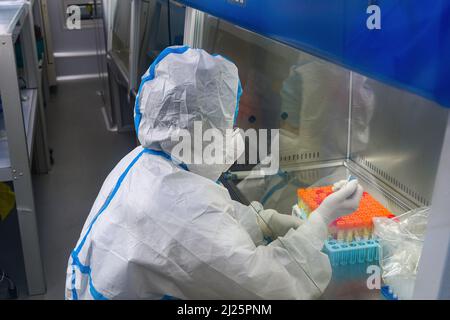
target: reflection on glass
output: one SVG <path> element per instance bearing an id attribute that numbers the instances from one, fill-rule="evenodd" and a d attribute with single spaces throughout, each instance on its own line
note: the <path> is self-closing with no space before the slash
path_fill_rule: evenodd
<path id="1" fill-rule="evenodd" d="M 245 30 L 213 17 L 206 15 L 201 47 L 212 53 L 218 53 L 232 60 L 238 67 L 244 93 L 241 99 L 238 126 L 244 129 L 280 129 L 280 169 L 277 175 L 256 177 L 251 176 L 242 180 L 235 180 L 240 191 L 250 201 L 259 201 L 266 208 L 271 208 L 290 215 L 293 206 L 297 201 L 297 189 L 307 187 L 323 177 L 335 172 L 336 168 L 306 171 L 301 168 L 303 164 L 329 160 L 344 159 L 346 154 L 348 131 L 350 72 L 342 68 L 285 45 Z M 237 171 L 244 168 L 248 170 L 251 166 L 232 168 Z M 345 168 L 342 167 L 342 178 L 345 178 Z M 258 165 L 254 169 L 262 167 Z"/>
<path id="2" fill-rule="evenodd" d="M 170 8 L 168 5 L 169 1 L 154 0 L 142 1 L 142 9 L 140 13 L 140 19 L 141 23 L 140 30 L 140 43 L 138 73 L 138 81 L 148 68 L 161 51 L 170 46 L 183 44 L 184 27 L 185 17 L 185 8 L 177 3 L 170 2 Z"/>
<path id="3" fill-rule="evenodd" d="M 113 26 L 112 49 L 122 63 L 124 68 L 129 72 L 129 59 L 130 47 L 131 7 L 131 0 L 121 0 L 116 2 L 115 10 L 114 13 Z"/>
<path id="4" fill-rule="evenodd" d="M 259 129 L 280 129 L 280 150 L 282 162 L 310 162 L 318 160 L 327 160 L 344 159 L 346 152 L 348 125 L 349 95 L 349 71 L 305 53 L 237 27 L 207 14 L 205 21 L 203 37 L 201 47 L 212 53 L 219 53 L 231 59 L 238 67 L 244 91 L 241 101 L 238 125 L 244 129 L 252 128 Z"/>

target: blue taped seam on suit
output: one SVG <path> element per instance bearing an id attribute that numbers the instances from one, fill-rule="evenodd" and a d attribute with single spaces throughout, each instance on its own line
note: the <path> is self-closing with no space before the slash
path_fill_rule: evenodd
<path id="1" fill-rule="evenodd" d="M 89 227 L 86 233 L 75 252 L 78 255 L 84 245 L 88 235 L 91 231 L 94 224 L 102 213 L 106 210 L 112 200 L 120 188 L 123 181 L 131 169 L 142 156 L 144 153 L 160 156 L 165 158 L 173 162 L 172 157 L 161 151 L 157 151 L 148 149 L 145 149 L 139 153 L 126 169 L 119 179 L 113 190 L 108 197 L 103 205 L 100 210 L 91 222 Z M 182 169 L 186 170 L 184 163 L 179 165 Z"/>
<path id="2" fill-rule="evenodd" d="M 81 273 L 85 274 L 88 276 L 89 282 L 89 289 L 91 294 L 95 301 L 96 300 L 109 300 L 101 294 L 98 290 L 96 290 L 92 280 L 91 272 L 91 268 L 89 266 L 85 266 L 81 264 L 77 255 L 73 251 L 72 256 L 72 260 L 73 260 L 72 264 L 73 268 L 78 267 Z M 72 296 L 73 300 L 78 300 L 78 297 L 75 286 L 75 281 L 73 281 L 72 284 L 73 285 L 72 292 Z"/>
<path id="3" fill-rule="evenodd" d="M 146 149 L 146 153 L 162 157 L 172 162 L 176 165 L 180 167 L 182 169 L 189 172 L 189 170 L 186 164 L 182 163 L 175 159 L 170 155 L 162 151 L 158 151 L 149 149 Z"/>
<path id="4" fill-rule="evenodd" d="M 72 282 L 71 280 L 72 288 L 72 296 L 73 300 L 78 300 L 78 296 L 75 286 L 76 282 L 75 273 L 75 269 L 72 263 Z"/>
<path id="5" fill-rule="evenodd" d="M 162 151 L 151 150 L 149 149 L 145 149 L 139 153 L 129 165 L 124 172 L 120 177 L 114 188 L 107 198 L 105 202 L 97 214 L 91 222 L 87 231 L 79 245 L 71 254 L 72 258 L 72 265 L 73 269 L 72 280 L 72 297 L 74 300 L 78 300 L 78 296 L 75 287 L 75 271 L 74 267 L 78 267 L 81 273 L 88 275 L 90 292 L 92 296 L 95 300 L 108 300 L 103 295 L 96 290 L 92 281 L 91 272 L 90 266 L 86 266 L 81 263 L 78 257 L 78 255 L 85 243 L 88 236 L 91 231 L 93 226 L 98 219 L 101 214 L 106 210 L 114 197 L 120 188 L 123 181 L 128 174 L 131 169 L 137 162 L 141 158 L 143 154 L 149 154 L 153 155 L 160 156 L 170 161 L 174 161 L 171 156 Z M 185 164 L 176 164 L 181 168 L 187 171 L 189 171 Z"/>
<path id="6" fill-rule="evenodd" d="M 240 100 L 243 93 L 242 84 L 241 86 L 241 82 L 239 79 L 238 84 L 238 88 L 237 101 L 234 118 L 234 125 L 237 125 L 238 118 L 240 106 Z"/>
<path id="7" fill-rule="evenodd" d="M 89 227 L 86 233 L 77 249 L 75 250 L 76 254 L 78 254 L 83 246 L 85 242 L 87 237 L 91 231 L 93 224 L 96 222 L 98 218 L 104 211 L 109 205 L 112 199 L 115 195 L 119 189 L 123 181 L 128 173 L 134 165 L 146 151 L 144 149 L 130 164 L 125 171 L 120 177 L 115 187 L 112 191 L 110 195 L 108 197 L 100 210 L 91 222 Z"/>

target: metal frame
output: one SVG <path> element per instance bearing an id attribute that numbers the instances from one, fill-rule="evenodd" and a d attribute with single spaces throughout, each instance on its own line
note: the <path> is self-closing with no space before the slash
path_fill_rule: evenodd
<path id="1" fill-rule="evenodd" d="M 127 90 L 127 100 L 131 110 L 132 93 L 137 89 L 137 77 L 139 46 L 139 25 L 141 2 L 140 0 L 131 0 L 131 4 L 130 31 L 129 35 L 130 39 L 130 49 L 128 61 L 128 66 L 126 66 L 112 49 L 112 38 L 114 22 L 114 12 L 116 8 L 112 7 L 110 2 L 108 6 L 103 5 L 104 14 L 109 16 L 108 25 L 108 30 L 106 30 L 106 48 L 107 46 L 106 60 L 108 72 L 108 78 L 110 95 L 109 100 L 111 105 L 109 109 L 103 108 L 102 110 L 107 130 L 113 132 L 121 132 L 130 131 L 133 129 L 132 125 L 126 125 L 123 117 L 121 101 L 118 86 L 124 85 Z"/>
<path id="2" fill-rule="evenodd" d="M 419 266 L 414 295 L 414 299 L 450 299 L 450 217 L 449 210 L 450 188 L 450 115 L 449 113 L 443 148 L 440 161 L 434 195 L 433 195 L 431 211 L 422 255 Z"/>
<path id="3" fill-rule="evenodd" d="M 132 0 L 131 7 L 131 12 L 130 43 L 130 47 L 129 70 L 129 93 L 130 91 L 129 102 L 131 99 L 131 94 L 133 91 L 137 93 L 138 85 L 137 81 L 138 77 L 139 51 L 139 39 L 140 20 L 141 0 Z"/>
<path id="4" fill-rule="evenodd" d="M 203 37 L 203 27 L 204 23 L 205 13 L 190 7 L 186 7 L 185 22 L 184 40 L 184 44 L 189 46 L 193 48 L 199 48 L 201 45 L 201 41 Z"/>
<path id="5" fill-rule="evenodd" d="M 23 52 L 26 57 L 24 60 L 25 66 L 25 70 L 34 81 L 27 80 L 28 87 L 36 88 L 38 94 L 37 97 L 38 111 L 35 135 L 35 144 L 39 146 L 39 147 L 35 149 L 35 159 L 37 173 L 42 174 L 48 173 L 50 171 L 51 165 L 47 133 L 47 125 L 44 104 L 43 79 L 39 70 L 39 65 L 36 41 L 34 33 L 34 27 L 33 6 L 36 1 L 29 1 L 29 13 L 28 15 L 32 31 L 31 34 L 25 32 L 22 39 L 23 48 Z"/>
<path id="6" fill-rule="evenodd" d="M 106 47 L 106 51 L 109 52 L 112 50 L 112 44 L 113 26 L 113 22 L 115 6 L 114 5 L 116 0 L 102 0 L 102 5 L 104 21 L 105 31 Z"/>
<path id="7" fill-rule="evenodd" d="M 49 86 L 56 86 L 57 83 L 56 78 L 56 70 L 53 52 L 53 47 L 51 30 L 49 17 L 48 14 L 48 7 L 47 0 L 39 0 L 38 3 L 39 3 L 42 20 L 42 27 L 44 36 L 45 48 L 44 62 L 46 65 L 47 79 L 48 77 Z"/>
<path id="8" fill-rule="evenodd" d="M 0 54 L 2 58 L 0 62 L 0 88 L 3 103 L 5 126 L 7 132 L 10 167 L 0 168 L 1 172 L 9 172 L 9 178 L 0 173 L 1 178 L 13 181 L 16 198 L 16 203 L 28 290 L 30 295 L 44 294 L 45 290 L 45 283 L 43 267 L 41 258 L 31 173 L 32 154 L 34 139 L 41 144 L 42 151 L 36 154 L 43 166 L 42 170 L 48 170 L 47 162 L 48 150 L 46 146 L 45 121 L 43 110 L 41 87 L 41 80 L 39 76 L 33 18 L 31 7 L 32 3 L 22 4 L 18 19 L 21 23 L 13 20 L 14 29 L 0 35 Z M 18 35 L 20 33 L 24 60 L 25 74 L 29 97 L 26 101 L 22 101 L 23 92 L 20 91 L 17 72 L 14 45 Z M 28 104 L 29 109 L 25 112 L 24 104 Z"/>
<path id="9" fill-rule="evenodd" d="M 112 52 L 107 54 L 107 60 L 108 76 L 110 95 L 110 103 L 111 105 L 110 110 L 111 114 L 110 116 L 104 107 L 103 112 L 107 129 L 113 132 L 121 132 L 134 130 L 131 124 L 126 124 L 123 117 L 120 91 L 120 87 L 125 87 L 127 91 L 127 100 L 130 106 L 130 114 L 131 112 L 131 95 L 129 89 L 129 82 L 128 75 L 124 69 L 120 59 L 116 58 L 114 52 Z"/>

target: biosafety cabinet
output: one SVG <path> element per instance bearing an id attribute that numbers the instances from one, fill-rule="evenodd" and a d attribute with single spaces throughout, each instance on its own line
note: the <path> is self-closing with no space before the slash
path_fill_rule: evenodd
<path id="1" fill-rule="evenodd" d="M 358 178 L 365 190 L 396 215 L 421 207 L 432 207 L 414 289 L 414 298 L 450 298 L 450 127 L 448 110 L 450 103 L 450 2 L 437 0 L 424 6 L 419 0 L 315 0 L 219 0 L 213 1 L 187 0 L 180 2 L 187 6 L 184 44 L 226 56 L 237 65 L 244 92 L 241 99 L 238 126 L 244 129 L 279 129 L 280 143 L 279 172 L 269 175 L 251 175 L 252 165 L 237 165 L 222 179 L 235 199 L 247 204 L 254 200 L 288 215 L 297 201 L 297 189 L 315 185 L 327 185 L 352 175 Z M 380 291 L 367 288 L 367 264 L 335 267 L 332 281 L 323 298 L 350 298 L 379 299 Z"/>

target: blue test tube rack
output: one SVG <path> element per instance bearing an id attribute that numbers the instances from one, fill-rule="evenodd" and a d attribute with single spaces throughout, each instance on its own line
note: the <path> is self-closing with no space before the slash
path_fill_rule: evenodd
<path id="1" fill-rule="evenodd" d="M 342 242 L 335 240 L 329 240 L 325 243 L 324 252 L 329 256 L 330 262 L 333 267 L 337 266 L 341 266 L 357 264 L 371 262 L 377 262 L 379 259 L 379 241 L 375 239 L 370 240 L 364 240 L 349 242 Z"/>

